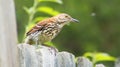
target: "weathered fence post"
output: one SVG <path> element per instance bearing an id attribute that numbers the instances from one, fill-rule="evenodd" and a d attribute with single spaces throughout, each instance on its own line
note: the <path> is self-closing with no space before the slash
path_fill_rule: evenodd
<path id="1" fill-rule="evenodd" d="M 84 57 L 78 57 L 77 62 L 77 67 L 93 67 L 93 63 L 88 59 Z"/>
<path id="2" fill-rule="evenodd" d="M 118 58 L 115 62 L 115 67 L 120 67 L 120 58 Z"/>
<path id="3" fill-rule="evenodd" d="M 106 67 L 102 64 L 96 64 L 95 67 Z"/>
<path id="4" fill-rule="evenodd" d="M 18 62 L 17 57 L 18 59 L 17 54 L 17 32 L 16 34 L 17 30 L 16 32 L 17 27 L 16 29 L 15 15 L 15 11 L 14 4 L 13 0 L 0 0 L 0 67 L 18 67 L 18 63 L 17 60 Z"/>
<path id="5" fill-rule="evenodd" d="M 56 65 L 58 65 L 55 67 L 76 67 L 75 60 L 75 56 L 73 54 L 66 52 L 59 52 L 56 57 L 57 57 L 57 61 Z"/>

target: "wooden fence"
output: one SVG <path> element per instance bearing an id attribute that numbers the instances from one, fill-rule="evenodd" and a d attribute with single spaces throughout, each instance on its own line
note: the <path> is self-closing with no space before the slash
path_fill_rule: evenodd
<path id="1" fill-rule="evenodd" d="M 59 52 L 57 49 L 49 47 L 43 46 L 39 46 L 39 48 L 36 48 L 35 46 L 27 44 L 19 44 L 18 47 L 18 51 L 19 57 L 20 67 L 94 67 L 93 63 L 88 59 L 84 57 L 79 57 L 76 59 L 75 60 L 75 56 L 71 53 L 65 51 Z M 120 67 L 120 59 L 118 59 L 115 63 L 115 67 Z M 95 67 L 106 67 L 102 64 L 96 64 Z"/>
<path id="2" fill-rule="evenodd" d="M 91 61 L 84 57 L 79 57 L 76 61 L 78 63 L 75 63 L 75 57 L 74 55 L 68 52 L 62 51 L 64 52 L 60 52 L 56 49 L 50 48 L 51 47 L 40 46 L 40 48 L 38 49 L 31 45 L 25 44 L 19 44 L 17 47 L 17 36 L 15 16 L 15 11 L 14 4 L 13 0 L 0 0 L 0 67 L 93 67 L 93 65 Z M 115 67 L 120 67 L 120 59 L 117 59 L 115 63 Z M 106 67 L 102 64 L 98 64 L 96 65 L 94 66 L 96 67 Z"/>

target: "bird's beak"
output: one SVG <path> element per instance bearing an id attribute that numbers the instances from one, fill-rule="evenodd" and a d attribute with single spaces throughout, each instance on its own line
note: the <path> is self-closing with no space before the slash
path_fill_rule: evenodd
<path id="1" fill-rule="evenodd" d="M 81 22 L 79 20 L 72 18 L 72 22 L 78 22 L 76 23 Z"/>

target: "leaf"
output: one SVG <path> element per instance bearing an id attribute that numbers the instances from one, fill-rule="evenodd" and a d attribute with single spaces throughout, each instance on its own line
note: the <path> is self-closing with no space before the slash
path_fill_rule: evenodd
<path id="1" fill-rule="evenodd" d="M 91 57 L 93 61 L 93 63 L 99 62 L 102 61 L 115 61 L 117 59 L 115 57 L 108 55 L 110 54 L 100 52 L 90 53 L 92 52 L 88 52 L 83 55 L 86 57 Z"/>
<path id="2" fill-rule="evenodd" d="M 55 10 L 50 7 L 48 7 L 42 6 L 44 7 L 39 7 L 37 10 L 37 11 L 46 13 L 53 16 L 58 14 L 61 13 Z"/>
<path id="3" fill-rule="evenodd" d="M 37 0 L 40 2 L 48 2 L 46 1 L 50 2 L 53 2 L 61 4 L 63 3 L 62 0 Z"/>
<path id="4" fill-rule="evenodd" d="M 23 8 L 25 11 L 26 12 L 29 14 L 29 9 L 27 7 L 23 7 Z"/>
<path id="5" fill-rule="evenodd" d="M 83 55 L 86 57 L 92 57 L 92 53 L 91 52 L 87 52 Z"/>
<path id="6" fill-rule="evenodd" d="M 50 41 L 48 42 L 46 42 L 45 45 L 53 47 L 55 47 L 55 45 Z"/>
<path id="7" fill-rule="evenodd" d="M 49 17 L 36 17 L 33 21 L 33 23 L 35 23 L 45 19 Z"/>
<path id="8" fill-rule="evenodd" d="M 95 56 L 97 62 L 100 61 L 115 61 L 115 57 L 108 55 L 110 54 L 104 53 L 97 53 Z"/>
<path id="9" fill-rule="evenodd" d="M 23 7 L 23 8 L 29 15 L 33 13 L 33 10 L 35 10 L 35 8 L 31 7 L 32 8 Z"/>

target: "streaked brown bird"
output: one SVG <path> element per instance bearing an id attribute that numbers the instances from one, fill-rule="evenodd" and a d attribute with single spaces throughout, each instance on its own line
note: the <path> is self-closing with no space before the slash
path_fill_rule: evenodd
<path id="1" fill-rule="evenodd" d="M 65 13 L 61 13 L 63 14 L 60 14 L 56 16 L 49 18 L 39 22 L 30 30 L 26 33 L 26 37 L 27 35 L 25 42 L 25 43 L 30 44 L 36 44 L 36 45 L 40 44 L 44 44 L 45 42 L 49 42 L 50 41 L 54 38 L 55 38 L 56 35 L 60 32 L 64 25 L 65 26 L 67 24 L 69 24 L 71 22 L 79 22 L 79 21 L 73 18 L 69 15 Z"/>

